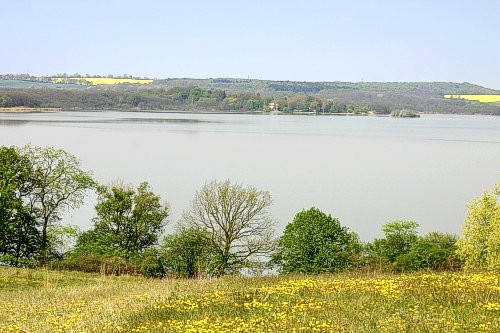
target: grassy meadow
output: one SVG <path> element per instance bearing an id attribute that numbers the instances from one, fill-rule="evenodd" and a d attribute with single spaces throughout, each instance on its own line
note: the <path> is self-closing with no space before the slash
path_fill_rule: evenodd
<path id="1" fill-rule="evenodd" d="M 20 89 L 43 88 L 56 88 L 56 89 L 60 88 L 76 90 L 80 90 L 85 89 L 85 86 L 78 84 L 68 83 L 44 82 L 24 80 L 8 80 L 0 79 L 0 89 Z"/>
<path id="2" fill-rule="evenodd" d="M 484 103 L 500 103 L 500 95 L 444 95 L 445 98 L 452 99 L 463 99 L 473 101 L 478 101 Z"/>
<path id="3" fill-rule="evenodd" d="M 8 268 L 0 268 L 0 332 L 384 332 L 493 332 L 500 327 L 500 273 L 420 273 L 408 275 L 369 275 L 353 274 L 306 276 L 281 276 L 248 278 L 232 277 L 210 280 L 163 280 L 126 276 L 114 277 L 80 273 Z"/>
<path id="4" fill-rule="evenodd" d="M 146 79 L 128 79 L 116 78 L 94 77 L 87 77 L 83 78 L 52 78 L 52 81 L 56 83 L 64 83 L 69 80 L 76 81 L 84 83 L 89 81 L 93 85 L 105 85 L 128 84 L 151 84 L 154 80 Z"/>

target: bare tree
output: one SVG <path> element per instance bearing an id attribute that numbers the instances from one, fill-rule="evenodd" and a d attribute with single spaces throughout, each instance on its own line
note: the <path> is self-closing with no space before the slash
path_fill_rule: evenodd
<path id="1" fill-rule="evenodd" d="M 265 191 L 260 191 L 250 186 L 244 187 L 240 184 L 233 184 L 228 180 L 221 182 L 215 181 L 205 184 L 201 190 L 197 191 L 188 211 L 184 212 L 183 222 L 189 226 L 202 229 L 207 231 L 206 236 L 218 255 L 218 274 L 223 275 L 229 271 L 241 269 L 248 260 L 268 254 L 272 251 L 273 247 L 274 222 L 269 212 L 269 208 L 272 202 L 269 192 Z"/>

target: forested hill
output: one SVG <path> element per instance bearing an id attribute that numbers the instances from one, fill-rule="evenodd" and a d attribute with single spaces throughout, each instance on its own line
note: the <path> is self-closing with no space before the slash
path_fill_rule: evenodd
<path id="1" fill-rule="evenodd" d="M 221 89 L 236 92 L 259 93 L 267 95 L 287 95 L 295 93 L 320 94 L 327 95 L 336 91 L 357 91 L 380 92 L 392 92 L 412 94 L 442 96 L 446 94 L 500 94 L 500 91 L 465 82 L 466 83 L 440 82 L 327 82 L 274 81 L 264 80 L 224 78 L 208 79 L 172 78 L 173 79 L 155 80 L 153 84 L 168 87 L 180 87 L 197 86 L 207 89 Z"/>
<path id="2" fill-rule="evenodd" d="M 279 112 L 372 113 L 387 114 L 393 111 L 404 110 L 427 113 L 482 114 L 500 115 L 500 103 L 482 103 L 460 99 L 446 99 L 443 95 L 482 94 L 500 94 L 499 91 L 468 83 L 430 82 L 409 82 L 405 83 L 389 82 L 304 82 L 222 78 L 210 79 L 192 79 L 186 78 L 164 79 L 155 79 L 151 84 L 143 85 L 129 84 L 107 85 L 84 85 L 72 83 L 52 83 L 50 77 L 42 78 L 28 76 L 0 75 L 0 107 L 58 107 L 69 110 L 89 109 L 138 110 L 154 110 L 235 111 L 241 112 L 252 111 L 276 111 L 274 104 Z"/>

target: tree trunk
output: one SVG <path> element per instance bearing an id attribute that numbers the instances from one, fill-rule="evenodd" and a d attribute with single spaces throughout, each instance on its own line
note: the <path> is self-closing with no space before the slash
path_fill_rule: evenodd
<path id="1" fill-rule="evenodd" d="M 40 265 L 45 266 L 47 262 L 47 257 L 48 239 L 47 230 L 48 222 L 48 218 L 44 218 L 44 221 L 42 229 L 42 233 L 41 250 L 41 260 Z"/>

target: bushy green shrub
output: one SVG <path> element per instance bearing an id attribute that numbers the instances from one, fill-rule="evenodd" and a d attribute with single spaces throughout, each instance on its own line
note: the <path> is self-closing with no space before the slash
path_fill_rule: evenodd
<path id="1" fill-rule="evenodd" d="M 396 221 L 387 223 L 382 226 L 382 230 L 386 238 L 378 239 L 374 241 L 371 249 L 373 253 L 385 257 L 390 263 L 394 263 L 399 256 L 409 253 L 411 249 L 417 242 L 419 238 L 417 230 L 419 226 L 417 222 L 411 221 Z"/>
<path id="2" fill-rule="evenodd" d="M 120 257 L 109 257 L 93 254 L 86 254 L 88 255 L 71 256 L 67 258 L 50 264 L 51 268 L 60 270 L 77 271 L 92 273 L 99 273 L 103 275 L 120 275 L 124 274 L 137 275 L 140 273 L 140 267 L 136 264 L 131 263 Z"/>
<path id="3" fill-rule="evenodd" d="M 161 251 L 162 258 L 165 264 L 166 271 L 169 276 L 174 277 L 194 278 L 198 277 L 211 275 L 218 265 L 216 252 L 208 238 L 207 231 L 195 228 L 179 228 L 172 234 L 167 236 L 162 244 Z"/>
<path id="4" fill-rule="evenodd" d="M 146 251 L 139 257 L 127 260 L 123 257 L 99 255 L 100 254 L 74 254 L 62 260 L 56 261 L 50 264 L 51 269 L 74 271 L 79 271 L 91 273 L 98 273 L 104 275 L 121 275 L 125 274 L 132 275 L 141 275 L 149 277 L 161 278 L 165 276 L 165 267 L 162 259 L 157 249 L 151 248 Z"/>
<path id="5" fill-rule="evenodd" d="M 352 266 L 358 261 L 361 247 L 357 235 L 349 231 L 348 228 L 341 225 L 338 219 L 333 218 L 316 208 L 313 208 L 297 213 L 292 223 L 287 225 L 283 235 L 279 242 L 279 249 L 274 259 L 285 273 L 295 272 L 306 273 L 337 272 Z"/>
<path id="6" fill-rule="evenodd" d="M 156 248 L 149 248 L 141 255 L 138 261 L 139 266 L 141 275 L 148 277 L 163 278 L 166 274 L 165 265 L 160 253 Z"/>
<path id="7" fill-rule="evenodd" d="M 432 232 L 422 237 L 419 236 L 417 231 L 418 223 L 411 221 L 396 221 L 385 224 L 383 227 L 385 238 L 377 239 L 372 243 L 365 245 L 365 257 L 364 262 L 366 266 L 374 270 L 386 271 L 407 272 L 424 269 L 431 270 L 454 270 L 461 267 L 460 261 L 456 254 L 456 243 L 457 239 L 454 235 L 437 232 Z"/>
<path id="8" fill-rule="evenodd" d="M 408 253 L 397 257 L 394 263 L 394 269 L 397 271 L 413 271 L 422 269 L 435 270 L 454 270 L 460 268 L 460 262 L 455 254 L 457 238 L 453 235 L 439 232 L 432 232 L 418 239 L 418 240 Z"/>

